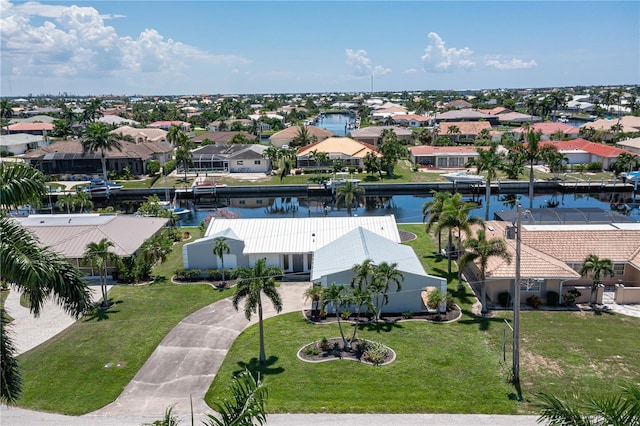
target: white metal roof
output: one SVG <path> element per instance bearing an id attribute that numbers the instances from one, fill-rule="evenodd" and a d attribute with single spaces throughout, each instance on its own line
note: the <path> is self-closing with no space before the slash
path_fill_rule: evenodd
<path id="1" fill-rule="evenodd" d="M 376 264 L 384 262 L 398 264 L 397 269 L 401 271 L 418 275 L 427 276 L 425 270 L 411 247 L 403 245 L 361 227 L 355 229 L 323 247 L 315 252 L 311 277 L 312 281 L 319 280 L 322 276 L 352 269 L 354 265 L 360 264 L 369 258 Z"/>
<path id="2" fill-rule="evenodd" d="M 295 218 L 232 219 L 216 218 L 212 219 L 206 233 L 206 237 L 221 233 L 227 229 L 231 229 L 234 234 L 245 243 L 244 254 L 279 253 L 312 253 L 349 232 L 359 227 L 366 229 L 396 243 L 401 242 L 395 219 L 393 215 L 385 216 L 351 217 Z"/>

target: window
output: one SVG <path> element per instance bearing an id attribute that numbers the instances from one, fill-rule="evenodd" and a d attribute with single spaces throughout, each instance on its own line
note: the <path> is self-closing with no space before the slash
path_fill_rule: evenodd
<path id="1" fill-rule="evenodd" d="M 263 204 L 263 200 L 261 199 L 257 199 L 256 202 L 256 204 Z"/>
<path id="2" fill-rule="evenodd" d="M 545 279 L 537 278 L 527 278 L 521 280 L 520 285 L 520 290 L 523 292 L 540 292 L 541 286 Z"/>
<path id="3" fill-rule="evenodd" d="M 616 276 L 620 276 L 624 275 L 624 270 L 625 264 L 623 263 L 614 263 L 614 275 Z"/>
<path id="4" fill-rule="evenodd" d="M 261 160 L 254 160 L 254 165 L 259 165 L 261 164 Z"/>
<path id="5" fill-rule="evenodd" d="M 237 163 L 238 166 L 242 166 L 243 164 L 243 160 L 238 160 Z"/>
<path id="6" fill-rule="evenodd" d="M 240 205 L 244 205 L 246 204 L 245 200 L 239 200 L 238 203 Z"/>

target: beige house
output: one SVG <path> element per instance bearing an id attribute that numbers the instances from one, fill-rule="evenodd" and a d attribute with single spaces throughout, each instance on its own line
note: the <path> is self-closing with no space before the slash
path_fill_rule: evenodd
<path id="1" fill-rule="evenodd" d="M 602 281 L 606 286 L 621 283 L 628 287 L 640 287 L 640 223 L 612 223 L 611 224 L 549 225 L 522 224 L 521 240 L 521 303 L 525 304 L 527 298 L 534 295 L 546 301 L 549 290 L 556 292 L 563 297 L 569 289 L 577 287 L 582 294 L 578 302 L 585 302 L 589 300 L 592 277 L 581 277 L 578 272 L 582 267 L 585 258 L 591 254 L 612 260 L 615 272 L 614 277 L 604 277 Z M 516 245 L 515 228 L 510 222 L 498 221 L 486 222 L 486 239 L 503 238 L 512 257 L 511 264 L 498 257 L 489 258 L 486 271 L 486 286 L 488 299 L 497 304 L 499 294 L 503 292 L 514 294 Z M 479 265 L 475 263 L 466 268 L 465 276 L 475 289 L 479 289 L 480 283 Z M 599 293 L 597 302 L 602 303 L 602 293 Z"/>
<path id="2" fill-rule="evenodd" d="M 456 142 L 460 142 L 465 141 L 471 143 L 477 139 L 479 139 L 479 134 L 484 130 L 488 131 L 490 135 L 493 129 L 491 125 L 488 121 L 453 121 L 449 122 L 440 122 L 438 130 L 438 136 L 449 136 Z"/>
<path id="3" fill-rule="evenodd" d="M 109 133 L 124 137 L 129 136 L 134 139 L 135 143 L 156 142 L 162 142 L 167 143 L 167 131 L 157 128 L 137 128 L 129 126 L 120 126 Z"/>
<path id="4" fill-rule="evenodd" d="M 400 142 L 410 145 L 414 143 L 413 132 L 406 128 L 398 126 L 371 126 L 353 130 L 351 133 L 351 138 L 361 142 L 376 146 L 380 145 L 382 142 L 382 134 L 384 130 L 392 130 L 396 135 Z"/>
<path id="5" fill-rule="evenodd" d="M 327 154 L 330 160 L 339 159 L 345 160 L 347 166 L 364 167 L 364 158 L 369 152 L 378 155 L 375 147 L 365 143 L 359 142 L 347 137 L 332 137 L 319 142 L 303 147 L 299 149 L 296 155 L 298 167 L 303 167 L 316 166 L 312 159 L 313 152 L 323 152 Z"/>
<path id="6" fill-rule="evenodd" d="M 269 138 L 272 145 L 278 148 L 282 148 L 284 146 L 294 146 L 293 140 L 298 136 L 300 130 L 300 126 L 291 126 L 274 134 Z M 316 126 L 310 126 L 305 126 L 308 133 L 311 138 L 315 138 L 317 143 L 319 142 L 336 135 L 329 131 Z"/>
<path id="7" fill-rule="evenodd" d="M 409 147 L 411 162 L 420 166 L 436 168 L 464 168 L 470 161 L 478 158 L 479 154 L 475 146 L 438 146 L 422 145 Z"/>

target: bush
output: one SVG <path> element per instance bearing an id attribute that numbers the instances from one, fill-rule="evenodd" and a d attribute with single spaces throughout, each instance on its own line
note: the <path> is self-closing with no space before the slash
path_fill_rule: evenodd
<path id="1" fill-rule="evenodd" d="M 343 320 L 348 320 L 351 314 L 351 312 L 349 311 L 343 311 L 341 314 Z"/>
<path id="2" fill-rule="evenodd" d="M 509 292 L 500 292 L 498 295 L 498 301 L 499 305 L 504 307 L 508 307 L 512 300 L 511 295 Z"/>
<path id="3" fill-rule="evenodd" d="M 547 294 L 547 305 L 552 306 L 557 306 L 559 302 L 559 295 L 557 292 L 553 291 L 548 291 Z"/>
<path id="4" fill-rule="evenodd" d="M 402 316 L 406 319 L 411 319 L 414 315 L 414 313 L 410 311 L 406 311 L 402 313 Z"/>
<path id="5" fill-rule="evenodd" d="M 149 160 L 146 165 L 146 169 L 147 173 L 149 176 L 153 176 L 159 173 L 161 168 L 160 163 L 158 160 Z"/>
<path id="6" fill-rule="evenodd" d="M 543 305 L 543 301 L 540 297 L 536 295 L 532 295 L 526 299 L 526 303 L 530 306 L 534 308 L 538 308 Z"/>
<path id="7" fill-rule="evenodd" d="M 315 356 L 320 354 L 320 349 L 315 345 L 310 345 L 305 348 L 304 352 L 306 356 Z"/>
<path id="8" fill-rule="evenodd" d="M 385 359 L 388 352 L 388 350 L 385 346 L 380 343 L 376 342 L 370 342 L 367 346 L 367 348 L 363 354 L 362 358 L 366 361 L 371 363 L 375 365 L 379 365 L 384 362 Z"/>
<path id="9" fill-rule="evenodd" d="M 563 294 L 563 303 L 566 305 L 572 305 L 576 302 L 575 301 L 583 294 L 578 290 L 574 288 Z"/>
<path id="10" fill-rule="evenodd" d="M 326 337 L 323 337 L 318 344 L 320 349 L 323 351 L 328 351 L 331 347 L 331 345 L 329 341 Z"/>
<path id="11" fill-rule="evenodd" d="M 176 168 L 176 164 L 175 160 L 170 160 L 166 162 L 163 167 L 163 173 L 165 176 L 169 174 L 175 170 Z"/>
<path id="12" fill-rule="evenodd" d="M 600 172 L 603 170 L 603 166 L 602 162 L 591 162 L 586 165 L 586 169 L 589 171 L 594 172 Z"/>

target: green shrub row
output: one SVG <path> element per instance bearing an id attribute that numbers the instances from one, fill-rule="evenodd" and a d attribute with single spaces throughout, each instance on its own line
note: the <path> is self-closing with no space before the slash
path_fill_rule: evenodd
<path id="1" fill-rule="evenodd" d="M 217 281 L 222 281 L 222 272 L 217 269 L 188 269 L 180 268 L 175 271 L 175 279 L 179 281 L 193 282 L 202 280 Z M 225 269 L 225 279 L 233 279 L 235 276 L 235 270 Z"/>

